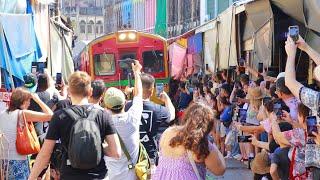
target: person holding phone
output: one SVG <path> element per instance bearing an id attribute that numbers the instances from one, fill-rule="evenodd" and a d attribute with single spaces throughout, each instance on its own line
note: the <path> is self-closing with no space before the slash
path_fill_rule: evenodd
<path id="1" fill-rule="evenodd" d="M 158 147 L 158 143 L 163 132 L 168 128 L 170 123 L 175 119 L 175 108 L 170 98 L 164 90 L 164 83 L 155 83 L 155 78 L 151 74 L 143 73 L 142 72 L 141 77 L 143 92 L 143 109 L 141 119 L 141 124 L 139 129 L 140 131 L 140 139 L 143 145 L 144 145 L 151 160 L 152 165 L 155 165 L 158 159 L 158 155 L 157 152 L 159 151 Z M 164 104 L 164 106 L 152 102 L 151 97 L 154 93 L 161 99 Z M 125 111 L 128 111 L 132 105 L 132 100 L 125 105 Z"/>
<path id="2" fill-rule="evenodd" d="M 316 91 L 304 86 L 299 82 L 297 81 L 296 76 L 296 70 L 295 63 L 297 48 L 307 53 L 312 60 L 317 64 L 317 68 L 320 67 L 320 54 L 313 49 L 304 41 L 300 35 L 298 41 L 294 42 L 291 37 L 288 37 L 286 43 L 285 47 L 287 55 L 287 59 L 285 71 L 285 79 L 286 85 L 292 92 L 294 96 L 298 98 L 304 105 L 311 109 L 311 114 L 317 118 L 317 124 L 320 125 L 320 118 L 319 114 L 320 110 L 319 106 L 320 96 L 320 92 Z M 306 160 L 306 166 L 313 167 L 312 174 L 313 178 L 320 179 L 320 146 L 313 144 L 306 144 L 306 157 L 308 157 Z M 317 71 L 315 71 L 315 77 L 319 76 L 320 73 Z"/>
<path id="3" fill-rule="evenodd" d="M 306 167 L 305 161 L 308 157 L 305 155 L 306 145 L 308 144 L 307 140 L 315 138 L 310 136 L 307 132 L 308 131 L 307 122 L 309 117 L 310 109 L 304 105 L 300 103 L 298 106 L 298 121 L 293 120 L 288 112 L 283 111 L 283 119 L 288 123 L 292 124 L 293 128 L 292 130 L 281 132 L 278 127 L 278 124 L 274 121 L 276 117 L 274 116 L 275 114 L 271 116 L 272 124 L 272 129 L 273 135 L 275 139 L 278 143 L 286 144 L 291 147 L 289 151 L 288 155 L 291 160 L 294 159 L 293 166 L 293 171 L 291 175 L 295 177 L 299 177 L 303 179 L 307 179 L 308 173 Z"/>

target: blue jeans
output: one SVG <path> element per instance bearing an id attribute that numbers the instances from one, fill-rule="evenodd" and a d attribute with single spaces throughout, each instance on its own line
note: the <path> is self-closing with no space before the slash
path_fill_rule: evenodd
<path id="1" fill-rule="evenodd" d="M 235 139 L 234 143 L 232 144 L 231 151 L 231 155 L 234 156 L 240 154 L 241 154 L 240 151 L 239 142 L 238 144 L 237 137 L 237 132 L 234 132 L 233 135 Z"/>

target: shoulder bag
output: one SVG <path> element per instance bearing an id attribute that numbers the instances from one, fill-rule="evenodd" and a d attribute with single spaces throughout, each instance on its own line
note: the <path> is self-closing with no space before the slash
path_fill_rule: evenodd
<path id="1" fill-rule="evenodd" d="M 196 175 L 198 180 L 202 180 L 202 178 L 200 176 L 198 169 L 192 156 L 192 154 L 188 149 L 187 152 L 188 158 Z"/>
<path id="2" fill-rule="evenodd" d="M 139 142 L 139 151 L 137 163 L 134 165 L 132 161 L 132 159 L 122 139 L 119 134 L 117 132 L 121 146 L 122 149 L 127 159 L 129 164 L 128 165 L 129 170 L 134 169 L 136 175 L 139 180 L 146 180 L 151 178 L 149 178 L 151 171 L 151 166 L 149 157 L 147 152 L 145 148 L 141 142 Z"/>
<path id="3" fill-rule="evenodd" d="M 19 154 L 24 155 L 36 154 L 39 153 L 40 149 L 40 145 L 34 126 L 32 122 L 27 123 L 25 115 L 23 111 L 19 111 L 18 113 L 17 126 L 16 146 L 16 149 Z"/>

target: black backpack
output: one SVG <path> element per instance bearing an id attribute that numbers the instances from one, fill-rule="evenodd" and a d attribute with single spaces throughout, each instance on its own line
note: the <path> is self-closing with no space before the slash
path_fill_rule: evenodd
<path id="1" fill-rule="evenodd" d="M 91 169 L 96 167 L 100 163 L 102 156 L 102 143 L 100 134 L 100 130 L 95 120 L 100 110 L 98 109 L 92 108 L 92 110 L 88 112 L 88 117 L 82 117 L 74 112 L 71 108 L 63 109 L 67 115 L 75 121 L 70 131 L 69 144 L 67 148 L 67 152 L 68 158 L 73 168 L 82 169 Z"/>

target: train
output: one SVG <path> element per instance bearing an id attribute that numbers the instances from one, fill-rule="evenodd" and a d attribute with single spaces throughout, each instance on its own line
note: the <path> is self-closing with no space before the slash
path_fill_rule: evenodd
<path id="1" fill-rule="evenodd" d="M 122 30 L 124 31 L 119 31 L 102 36 L 90 42 L 82 51 L 80 55 L 80 62 L 78 66 L 79 70 L 87 72 L 93 79 L 102 79 L 105 83 L 106 87 L 117 87 L 121 89 L 131 85 L 132 72 L 131 67 L 132 60 L 138 60 L 143 67 L 142 71 L 150 74 L 154 76 L 156 80 L 156 84 L 163 84 L 165 91 L 168 91 L 169 78 L 168 45 L 166 39 L 158 35 L 132 30 Z M 154 92 L 152 99 L 157 102 L 159 101 Z"/>

